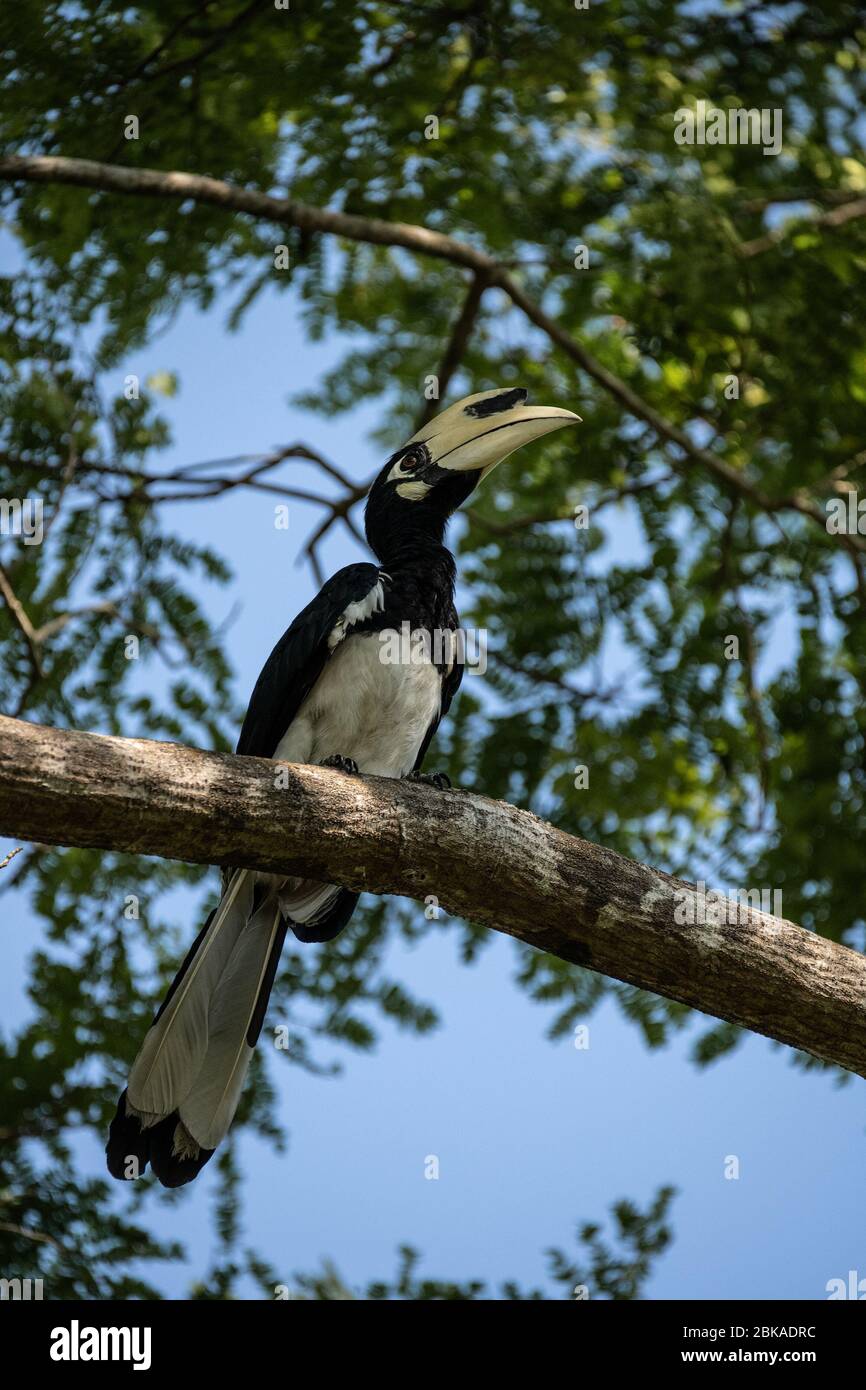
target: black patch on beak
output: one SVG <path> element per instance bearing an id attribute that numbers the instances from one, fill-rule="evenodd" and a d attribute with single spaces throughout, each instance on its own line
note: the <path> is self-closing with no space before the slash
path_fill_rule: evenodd
<path id="1" fill-rule="evenodd" d="M 469 405 L 464 408 L 464 413 L 471 417 L 484 418 L 509 410 L 519 404 L 525 404 L 529 392 L 524 388 L 513 388 Z"/>

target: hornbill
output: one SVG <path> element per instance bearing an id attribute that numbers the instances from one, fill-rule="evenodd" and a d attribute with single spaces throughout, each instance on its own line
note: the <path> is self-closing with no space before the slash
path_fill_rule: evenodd
<path id="1" fill-rule="evenodd" d="M 580 418 L 566 409 L 527 406 L 524 388 L 471 394 L 428 422 L 386 462 L 370 489 L 365 512 L 366 538 L 379 563 L 355 563 L 337 572 L 293 622 L 271 653 L 254 688 L 237 747 L 238 754 L 334 767 L 346 773 L 417 778 L 447 788 L 447 779 L 420 773 L 428 747 L 460 684 L 463 672 L 454 599 L 455 563 L 443 540 L 448 519 L 499 462 L 526 443 Z M 190 1181 L 209 1159 L 231 1124 L 263 1020 L 287 929 L 302 942 L 330 942 L 350 920 L 359 895 L 337 885 L 237 869 L 225 877 L 221 899 L 190 948 L 140 1048 L 111 1125 L 107 1147 L 108 1169 L 117 1178 L 140 1177 L 149 1161 L 161 1184 L 172 1188 Z M 426 637 L 409 662 L 384 661 L 383 635 L 396 630 Z"/>

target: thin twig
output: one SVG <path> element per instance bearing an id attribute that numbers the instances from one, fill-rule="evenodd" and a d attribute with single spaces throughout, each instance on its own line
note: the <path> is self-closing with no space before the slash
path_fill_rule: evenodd
<path id="1" fill-rule="evenodd" d="M 60 1251 L 62 1247 L 59 1242 L 50 1236 L 10 1222 L 0 1221 L 0 1229 L 30 1240 L 36 1243 L 44 1243 Z"/>
<path id="2" fill-rule="evenodd" d="M 791 234 L 799 230 L 826 229 L 836 229 L 855 219 L 866 217 L 866 198 L 861 198 L 843 203 L 832 210 L 817 217 L 806 219 L 792 218 L 758 238 L 751 241 L 739 243 L 736 248 L 737 254 L 744 258 L 750 258 L 768 251 L 776 247 L 786 240 Z"/>
<path id="3" fill-rule="evenodd" d="M 452 377 L 461 364 L 479 313 L 482 297 L 490 281 L 478 271 L 473 275 L 460 312 L 455 322 L 437 373 L 437 397 L 426 401 L 416 421 L 416 432 L 431 419 L 439 405 L 439 399 L 445 396 Z"/>
<path id="4" fill-rule="evenodd" d="M 41 679 L 44 673 L 39 649 L 39 645 L 33 625 L 23 605 L 17 597 L 12 587 L 6 570 L 0 562 L 0 593 L 13 620 L 25 639 L 33 674 L 36 679 Z"/>

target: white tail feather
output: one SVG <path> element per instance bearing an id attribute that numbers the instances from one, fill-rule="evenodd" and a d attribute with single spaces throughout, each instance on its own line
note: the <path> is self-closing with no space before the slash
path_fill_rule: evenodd
<path id="1" fill-rule="evenodd" d="M 254 876 L 246 871 L 235 871 L 195 956 L 161 1016 L 148 1032 L 131 1070 L 128 1085 L 129 1104 L 142 1115 L 144 1124 L 152 1123 L 175 1110 L 190 1091 L 207 1056 L 209 1033 L 208 1016 L 213 995 L 247 921 L 252 903 Z"/>
<path id="2" fill-rule="evenodd" d="M 292 922 L 302 925 L 313 924 L 315 920 L 334 903 L 341 891 L 339 887 L 322 883 L 314 880 L 297 880 L 289 880 L 279 892 L 279 901 L 282 912 Z"/>
<path id="3" fill-rule="evenodd" d="M 179 1106 L 180 1121 L 203 1149 L 215 1149 L 226 1133 L 235 1113 L 253 1050 L 247 1042 L 247 1036 L 277 936 L 281 928 L 280 907 L 271 895 L 247 923 L 220 978 L 212 999 L 209 1016 L 207 1053 L 192 1089 Z"/>

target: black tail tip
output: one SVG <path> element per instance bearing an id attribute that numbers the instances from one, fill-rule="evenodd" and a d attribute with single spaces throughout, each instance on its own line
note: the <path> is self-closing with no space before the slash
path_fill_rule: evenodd
<path id="1" fill-rule="evenodd" d="M 114 1117 L 111 1122 L 106 1150 L 108 1170 L 113 1177 L 122 1181 L 139 1179 L 143 1175 L 147 1167 L 149 1152 L 148 1136 L 136 1116 L 127 1113 L 127 1090 L 123 1091 L 119 1099 Z"/>
<path id="2" fill-rule="evenodd" d="M 211 1158 L 215 1150 L 193 1145 L 196 1150 L 194 1157 L 190 1155 L 185 1144 L 176 1142 L 182 1137 L 177 1132 L 181 1122 L 176 1110 L 147 1132 L 150 1143 L 149 1155 L 152 1168 L 160 1183 L 167 1188 L 176 1188 L 191 1182 Z M 183 1139 L 190 1143 L 186 1130 L 182 1130 Z"/>
<path id="3" fill-rule="evenodd" d="M 189 1154 L 190 1139 L 185 1130 L 179 1135 L 180 1117 L 176 1111 L 152 1127 L 143 1128 L 137 1116 L 128 1114 L 127 1093 L 125 1089 L 119 1099 L 115 1115 L 110 1126 L 106 1151 L 108 1172 L 115 1178 L 122 1181 L 134 1180 L 143 1176 L 149 1162 L 159 1182 L 167 1188 L 181 1187 L 193 1180 L 216 1151 L 198 1147 L 194 1157 Z M 176 1142 L 182 1137 L 186 1139 L 186 1144 Z"/>

